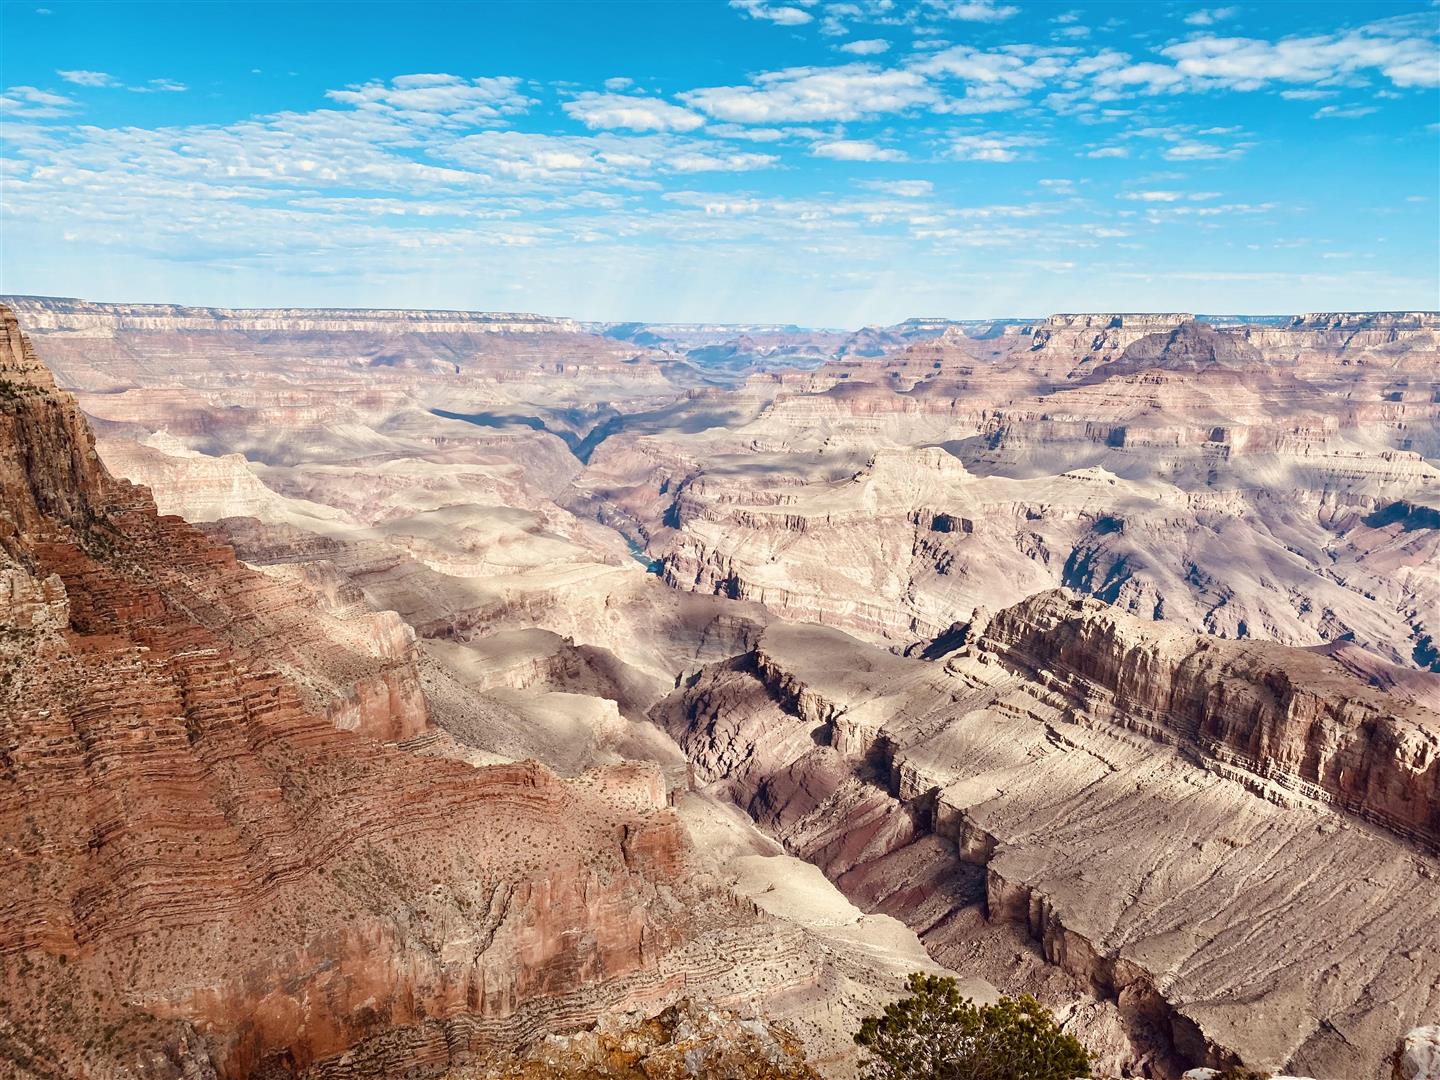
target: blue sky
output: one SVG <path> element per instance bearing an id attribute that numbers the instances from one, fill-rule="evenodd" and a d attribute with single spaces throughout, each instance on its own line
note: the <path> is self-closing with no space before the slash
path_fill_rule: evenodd
<path id="1" fill-rule="evenodd" d="M 534 311 L 606 320 L 779 321 L 848 327 L 921 315 L 980 317 L 1071 310 L 1182 310 L 1239 313 L 1440 307 L 1440 9 L 1429 3 L 1032 3 L 1025 0 L 742 0 L 678 3 L 43 3 L 3 3 L 0 291 L 227 305 L 446 307 Z"/>

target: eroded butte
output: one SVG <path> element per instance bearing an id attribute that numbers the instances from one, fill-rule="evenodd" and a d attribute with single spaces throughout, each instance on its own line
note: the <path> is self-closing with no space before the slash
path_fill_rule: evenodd
<path id="1" fill-rule="evenodd" d="M 621 1042 L 659 1070 L 685 1058 L 698 1031 L 719 1061 L 759 1076 L 854 1075 L 852 1030 L 919 967 L 956 972 L 974 996 L 1034 991 L 1087 1046 L 1100 1074 L 1172 1078 L 1201 1065 L 1380 1080 L 1426 1056 L 1440 1002 L 1440 317 L 1433 313 L 1316 314 L 1245 322 L 1168 314 L 1089 314 L 965 323 L 926 318 L 865 330 L 606 324 L 502 313 L 204 309 L 11 297 L 0 360 L 5 717 L 0 746 L 0 843 L 17 869 L 0 887 L 0 1062 L 24 1075 L 368 1077 L 404 1070 L 455 1077 L 573 1075 Z"/>

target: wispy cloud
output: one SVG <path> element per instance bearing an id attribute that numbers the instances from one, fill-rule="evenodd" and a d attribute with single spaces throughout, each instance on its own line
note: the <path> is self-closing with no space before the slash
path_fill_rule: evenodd
<path id="1" fill-rule="evenodd" d="M 1233 159 L 1244 155 L 1246 147 L 1240 146 L 1223 147 L 1210 143 L 1195 141 L 1182 141 L 1167 147 L 1162 151 L 1162 155 L 1166 160 L 1177 161 L 1200 161 Z"/>
<path id="2" fill-rule="evenodd" d="M 907 199 L 916 199 L 926 197 L 934 192 L 933 182 L 922 180 L 866 180 L 859 183 L 860 187 Z"/>
<path id="3" fill-rule="evenodd" d="M 1021 11 L 1017 6 L 1003 5 L 990 0 L 957 0 L 959 1 L 939 4 L 941 14 L 952 19 L 977 22 L 999 22 L 1012 18 Z"/>
<path id="4" fill-rule="evenodd" d="M 731 7 L 742 11 L 751 18 L 768 21 L 784 26 L 800 26 L 813 21 L 813 16 L 801 7 L 787 4 L 775 5 L 764 3 L 759 0 L 730 0 Z M 806 4 L 813 3 L 813 0 L 806 0 Z"/>
<path id="5" fill-rule="evenodd" d="M 87 87 L 113 87 L 121 85 L 120 80 L 105 72 L 86 70 L 57 70 L 56 74 L 65 81 L 77 85 Z"/>
<path id="6" fill-rule="evenodd" d="M 1142 190 L 1122 193 L 1118 197 L 1130 201 L 1139 201 L 1147 203 L 1176 203 L 1184 201 L 1208 201 L 1219 197 L 1219 193 L 1213 192 L 1184 192 L 1169 190 Z"/>
<path id="7" fill-rule="evenodd" d="M 1223 8 L 1204 9 L 1198 10 L 1189 14 L 1184 17 L 1184 23 L 1193 26 L 1210 26 L 1220 22 L 1234 18 L 1239 12 L 1238 7 L 1221 7 Z"/>
<path id="8" fill-rule="evenodd" d="M 851 64 L 828 68 L 802 67 L 761 74 L 749 86 L 722 86 L 694 90 L 679 95 L 688 105 L 719 119 L 739 123 L 771 124 L 776 123 L 849 121 L 906 110 L 935 102 L 939 96 L 920 73 L 903 69 L 881 69 L 867 64 Z"/>
<path id="9" fill-rule="evenodd" d="M 63 95 L 26 85 L 9 87 L 0 97 L 0 113 L 8 116 L 35 119 L 56 118 L 66 116 L 79 107 L 77 102 Z"/>
<path id="10" fill-rule="evenodd" d="M 1200 85 L 1222 86 L 1240 90 L 1257 90 L 1273 82 L 1296 83 L 1322 83 L 1344 74 L 1374 71 L 1401 87 L 1440 87 L 1440 51 L 1436 50 L 1433 23 L 1428 31 L 1410 19 L 1381 21 L 1338 34 L 1283 38 L 1274 42 L 1249 38 L 1202 37 L 1163 48 L 1161 52 L 1174 62 L 1174 73 Z"/>
<path id="11" fill-rule="evenodd" d="M 1379 111 L 1377 106 L 1349 106 L 1327 105 L 1317 110 L 1311 117 L 1315 119 L 1354 119 L 1366 117 Z"/>
<path id="12" fill-rule="evenodd" d="M 907 160 L 904 152 L 895 149 L 883 147 L 870 140 L 838 139 L 813 144 L 811 152 L 816 156 L 843 161 L 868 162 L 893 162 Z"/>
<path id="13" fill-rule="evenodd" d="M 656 99 L 610 93 L 582 92 L 575 99 L 564 104 L 563 110 L 592 129 L 625 129 L 639 131 L 692 131 L 705 125 L 704 119 L 687 109 Z"/>
<path id="14" fill-rule="evenodd" d="M 511 76 L 485 77 L 471 79 L 449 74 L 411 74 L 396 76 L 388 81 L 378 80 L 326 92 L 328 98 L 361 110 L 413 120 L 474 125 L 493 123 L 524 112 L 536 102 L 521 91 L 521 79 Z"/>
<path id="15" fill-rule="evenodd" d="M 186 84 L 167 78 L 155 78 L 139 84 L 127 85 L 114 76 L 106 72 L 87 70 L 57 70 L 56 74 L 65 81 L 78 86 L 89 88 L 122 88 L 133 92 L 142 93 L 184 92 L 189 89 Z"/>
<path id="16" fill-rule="evenodd" d="M 960 160 L 982 162 L 1006 163 L 1018 160 L 1027 149 L 1044 144 L 1044 140 L 1034 136 L 1018 134 L 961 134 L 950 137 L 947 155 Z"/>
<path id="17" fill-rule="evenodd" d="M 892 47 L 887 39 L 873 38 L 853 41 L 838 46 L 840 51 L 859 56 L 869 56 L 883 54 Z"/>
<path id="18" fill-rule="evenodd" d="M 160 78 L 150 80 L 143 84 L 127 86 L 127 90 L 137 93 L 177 93 L 186 92 L 190 89 L 187 84 L 171 79 Z"/>

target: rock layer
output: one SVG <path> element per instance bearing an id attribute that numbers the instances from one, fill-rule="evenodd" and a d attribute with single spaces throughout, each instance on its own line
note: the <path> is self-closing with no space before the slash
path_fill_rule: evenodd
<path id="1" fill-rule="evenodd" d="M 592 1018 L 613 1005 L 658 1005 L 696 978 L 722 989 L 733 964 L 719 959 L 708 933 L 760 948 L 769 937 L 754 907 L 681 871 L 689 855 L 657 768 L 627 764 L 564 782 L 534 762 L 477 769 L 407 754 L 335 724 L 406 736 L 410 707 L 424 705 L 412 684 L 369 683 L 338 701 L 320 663 L 314 611 L 282 611 L 292 597 L 181 520 L 157 515 L 147 493 L 106 474 L 75 401 L 54 386 L 6 311 L 0 352 L 4 578 L 13 602 L 3 610 L 5 703 L 0 730 L 0 847 L 11 870 L 0 890 L 0 1061 L 25 1075 L 240 1076 L 262 1074 L 373 1075 L 395 1065 L 436 1068 Z"/>
<path id="2" fill-rule="evenodd" d="M 1106 1029 L 1125 1033 L 1113 1065 L 1171 1078 L 1190 1067 L 1235 1064 L 1312 1076 L 1387 1077 L 1398 1037 L 1440 1008 L 1435 778 L 1440 715 L 1377 691 L 1329 657 L 1280 647 L 1201 638 L 1053 591 L 957 630 L 931 661 L 895 657 L 831 630 L 768 628 L 750 656 L 708 668 L 656 710 L 707 779 L 826 872 L 859 904 L 907 919 L 941 962 L 1010 990 L 1035 989 L 1064 1015 L 1089 1000 L 1114 1011 Z M 1047 961 L 1078 982 L 1057 984 L 1003 943 L 1011 928 L 1030 938 Z"/>

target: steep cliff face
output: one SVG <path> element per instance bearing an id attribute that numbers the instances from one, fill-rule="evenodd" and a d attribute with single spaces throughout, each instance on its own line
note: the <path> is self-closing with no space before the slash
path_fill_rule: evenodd
<path id="1" fill-rule="evenodd" d="M 0 432 L 6 451 L 0 465 L 0 492 L 10 527 L 32 533 L 50 528 L 50 517 L 88 525 L 101 509 L 105 488 L 104 475 L 85 421 L 72 396 L 57 393 L 53 378 L 37 358 L 29 341 L 22 335 L 15 317 L 6 309 L 0 307 Z"/>
<path id="2" fill-rule="evenodd" d="M 1440 895 L 1435 891 L 1440 717 L 1407 696 L 1386 695 L 1337 661 L 1310 651 L 1208 639 L 1056 590 L 954 629 L 921 660 L 884 653 L 836 631 L 771 625 L 748 655 L 706 669 L 655 710 L 656 719 L 677 733 L 702 780 L 744 807 L 797 854 L 817 862 L 857 904 L 907 920 L 938 961 L 1011 991 L 1035 991 L 1062 1016 L 1100 1015 L 1090 1041 L 1107 1049 L 1107 1068 L 1170 1078 L 1193 1066 L 1234 1064 L 1319 1077 L 1387 1078 L 1397 1038 L 1440 1008 Z M 1028 937 L 1043 965 L 1007 935 Z"/>
<path id="3" fill-rule="evenodd" d="M 1205 324 L 1187 321 L 1167 332 L 1148 334 L 1129 344 L 1117 359 L 1103 365 L 1088 375 L 1086 381 L 1097 381 L 1118 375 L 1147 370 L 1197 372 L 1225 369 L 1248 372 L 1252 378 L 1264 373 L 1264 359 L 1257 348 L 1235 335 L 1220 332 Z"/>
<path id="4" fill-rule="evenodd" d="M 410 755 L 336 724 L 391 738 L 413 735 L 425 713 L 408 659 L 370 655 L 314 631 L 325 615 L 177 518 L 158 517 L 146 490 L 112 479 L 95 459 L 91 435 L 72 398 L 56 390 L 7 311 L 2 314 L 0 433 L 3 503 L 0 633 L 0 851 L 8 868 L 0 892 L 0 1071 L 27 1076 L 382 1075 L 393 1069 L 434 1069 L 594 1018 L 611 1005 L 657 1007 L 699 975 L 721 984 L 731 966 L 695 943 L 710 929 L 768 947 L 754 908 L 681 871 L 689 856 L 657 768 L 622 765 L 564 782 L 534 762 L 482 768 Z M 372 626 L 368 632 L 404 655 L 405 635 Z"/>
<path id="5" fill-rule="evenodd" d="M 980 647 L 1063 682 L 1075 697 L 1076 714 L 1105 720 L 1192 745 L 1225 765 L 1240 768 L 1310 798 L 1331 802 L 1434 849 L 1440 849 L 1440 727 L 1435 716 L 1362 684 L 1326 657 L 1263 643 L 1243 644 L 1179 633 L 1136 619 L 1095 600 L 1081 600 L 1058 590 L 1037 596 L 996 615 L 980 639 Z"/>
<path id="6" fill-rule="evenodd" d="M 646 508 L 627 467 L 626 512 L 640 519 L 672 585 L 756 600 L 784 618 L 819 621 L 904 647 L 934 636 L 981 604 L 995 611 L 1049 586 L 1064 585 L 1128 610 L 1220 636 L 1312 646 L 1347 640 L 1391 663 L 1436 666 L 1434 613 L 1440 610 L 1440 534 L 1426 513 L 1440 491 L 1440 404 L 1433 317 L 1337 317 L 1350 331 L 1271 326 L 1214 327 L 1177 314 L 1055 316 L 1038 329 L 1029 351 L 946 335 L 878 359 L 836 361 L 810 373 L 787 375 L 758 417 L 728 434 L 648 440 L 629 459 L 667 460 Z M 617 448 L 586 471 L 590 480 L 621 465 Z M 954 468 L 936 469 L 937 453 Z"/>
<path id="7" fill-rule="evenodd" d="M 445 1080 L 680 1080 L 701 1076 L 709 1080 L 819 1080 L 819 1074 L 806 1065 L 793 1033 L 759 1019 L 685 1000 L 652 1017 L 609 1017 L 594 1029 L 568 1036 L 551 1037 L 519 1060 L 480 1069 L 460 1069 L 446 1075 Z"/>
<path id="8" fill-rule="evenodd" d="M 243 331 L 418 333 L 580 333 L 580 325 L 573 320 L 528 314 L 461 311 L 298 308 L 236 309 L 159 304 L 106 304 L 66 298 L 5 297 L 8 306 L 36 330 L 110 336 L 119 331 Z"/>
<path id="9" fill-rule="evenodd" d="M 1141 337 L 1159 332 L 1167 332 L 1188 321 L 1193 321 L 1194 315 L 1179 313 L 1130 313 L 1126 314 L 1058 314 L 1049 316 L 1035 328 L 1031 341 L 1031 350 L 1035 352 L 1057 352 L 1074 355 L 1084 365 L 1115 357 Z"/>

